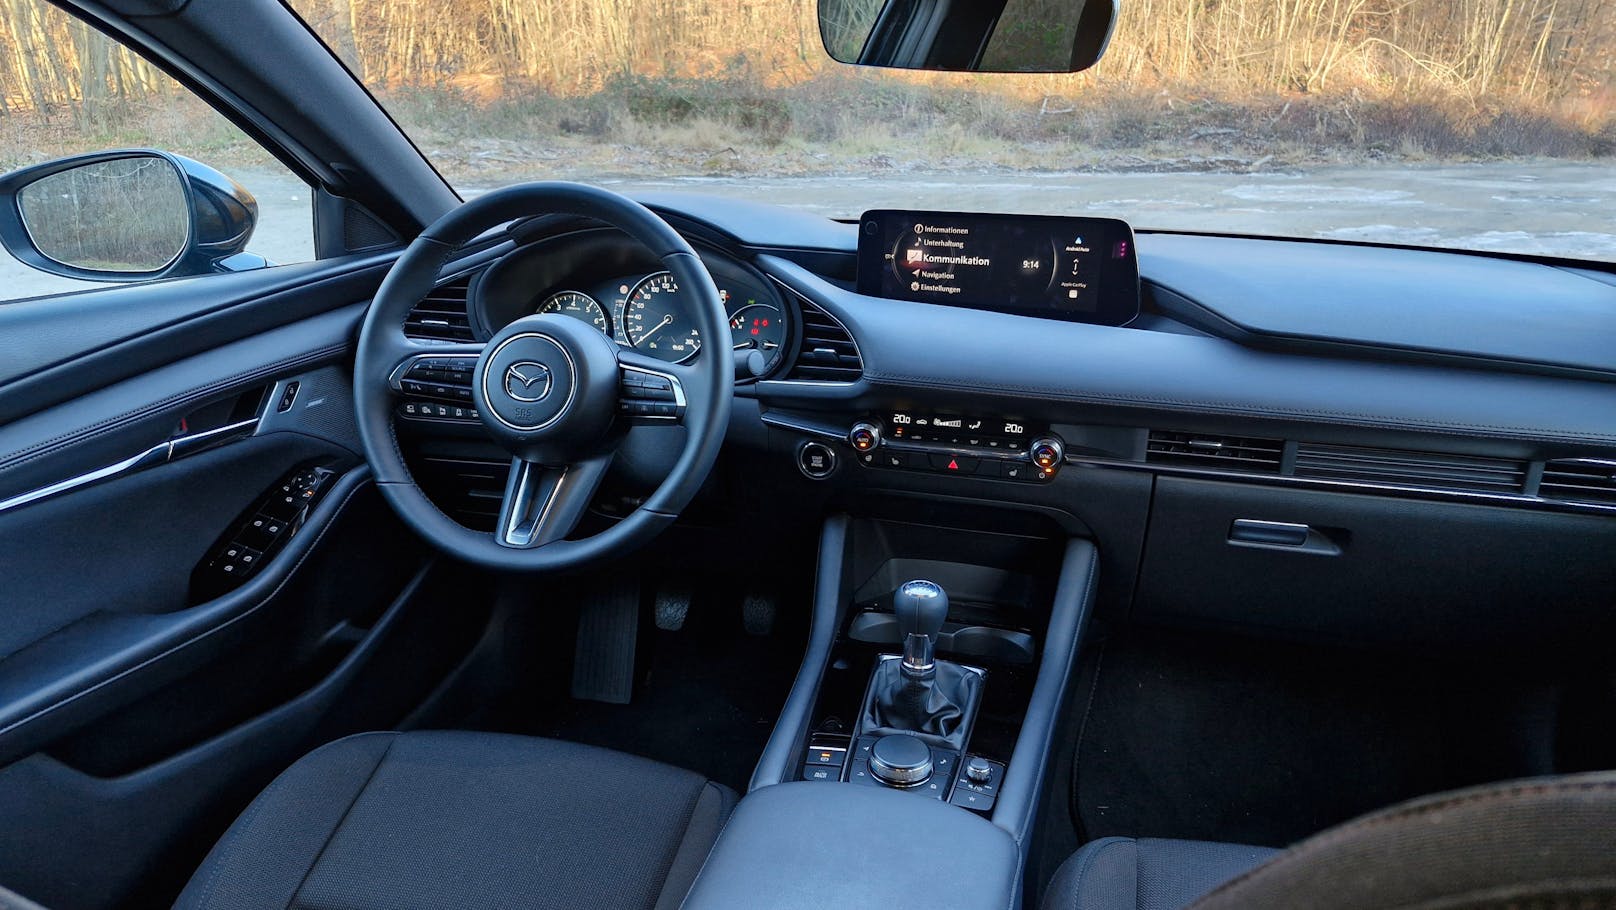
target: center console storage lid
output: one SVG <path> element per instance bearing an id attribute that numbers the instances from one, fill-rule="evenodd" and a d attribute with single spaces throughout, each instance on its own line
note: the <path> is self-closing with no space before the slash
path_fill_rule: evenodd
<path id="1" fill-rule="evenodd" d="M 745 796 L 732 816 L 683 905 L 686 910 L 714 910 L 746 907 L 752 910 L 820 910 L 836 906 L 889 907 L 944 906 L 961 910 L 1011 908 L 1017 892 L 1019 861 L 1015 843 L 1007 832 L 967 811 L 921 795 L 879 788 L 795 781 L 767 787 Z"/>

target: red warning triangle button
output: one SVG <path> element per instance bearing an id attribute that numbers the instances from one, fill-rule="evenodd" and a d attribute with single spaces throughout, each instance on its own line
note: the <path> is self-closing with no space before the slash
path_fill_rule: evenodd
<path id="1" fill-rule="evenodd" d="M 959 470 L 959 466 L 957 460 L 951 459 L 947 465 L 947 469 L 952 470 Z"/>

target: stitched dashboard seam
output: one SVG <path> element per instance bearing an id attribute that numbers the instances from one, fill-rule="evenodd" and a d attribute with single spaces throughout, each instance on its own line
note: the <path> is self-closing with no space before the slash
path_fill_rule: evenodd
<path id="1" fill-rule="evenodd" d="M 98 422 L 15 451 L 0 459 L 0 472 L 13 469 L 41 457 L 51 454 L 63 447 L 84 442 L 143 418 L 153 416 L 170 407 L 206 397 L 231 386 L 276 374 L 289 368 L 315 364 L 345 351 L 348 347 L 347 342 L 277 361 L 172 395 L 151 404 L 104 419 Z"/>
<path id="2" fill-rule="evenodd" d="M 1459 435 L 1461 431 L 1519 438 L 1523 434 L 1549 441 L 1589 441 L 1616 442 L 1616 436 L 1608 434 L 1573 434 L 1540 428 L 1444 421 L 1415 421 L 1347 411 L 1317 410 L 1283 410 L 1244 406 L 1222 402 L 1199 401 L 1155 396 L 1132 396 L 1093 394 L 1081 395 L 1038 387 L 1011 385 L 969 385 L 924 377 L 903 376 L 880 373 L 866 369 L 865 378 L 873 382 L 980 393 L 1015 393 L 1074 403 L 1129 406 L 1168 406 L 1239 415 L 1282 419 L 1347 421 L 1376 428 L 1438 432 Z"/>
<path id="3" fill-rule="evenodd" d="M 337 521 L 353 496 L 370 481 L 367 468 L 356 468 L 365 473 L 335 506 L 326 522 L 279 582 L 256 603 L 241 612 L 174 644 L 160 652 L 93 684 L 72 693 L 0 728 L 0 737 L 7 735 L 128 675 L 165 658 L 231 626 L 256 613 L 276 598 L 293 578 L 306 560 L 318 549 L 320 543 Z"/>

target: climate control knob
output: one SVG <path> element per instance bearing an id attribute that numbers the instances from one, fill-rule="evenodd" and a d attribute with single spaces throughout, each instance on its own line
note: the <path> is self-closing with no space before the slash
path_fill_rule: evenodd
<path id="1" fill-rule="evenodd" d="M 858 452 L 868 452 L 877 448 L 881 441 L 881 431 L 878 425 L 865 421 L 861 421 L 853 426 L 849 433 L 848 439 L 851 446 Z"/>
<path id="2" fill-rule="evenodd" d="M 1064 446 L 1061 440 L 1054 436 L 1036 438 L 1030 445 L 1028 451 L 1034 466 L 1047 473 L 1052 474 L 1060 469 L 1064 459 Z"/>
<path id="3" fill-rule="evenodd" d="M 871 750 L 869 762 L 870 771 L 880 781 L 894 787 L 907 788 L 918 786 L 925 783 L 932 774 L 932 760 L 930 748 L 917 737 L 901 734 L 891 734 L 878 739 Z"/>

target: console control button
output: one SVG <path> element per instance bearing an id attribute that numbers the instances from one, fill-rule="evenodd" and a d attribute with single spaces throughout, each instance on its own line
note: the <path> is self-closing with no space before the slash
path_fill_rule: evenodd
<path id="1" fill-rule="evenodd" d="M 835 453 L 830 447 L 818 442 L 806 442 L 799 448 L 797 458 L 799 470 L 807 477 L 817 480 L 829 477 L 836 470 L 837 460 Z"/>
<path id="2" fill-rule="evenodd" d="M 1029 451 L 1033 464 L 1044 471 L 1053 472 L 1059 469 L 1064 459 L 1064 446 L 1059 439 L 1052 437 L 1042 437 L 1033 441 L 1029 447 Z"/>
<path id="3" fill-rule="evenodd" d="M 870 770 L 880 781 L 894 787 L 907 788 L 923 785 L 930 778 L 933 768 L 933 759 L 931 749 L 916 737 L 898 734 L 883 737 L 876 741 L 870 752 L 869 764 Z"/>
<path id="4" fill-rule="evenodd" d="M 877 425 L 867 422 L 859 422 L 853 426 L 848 438 L 851 446 L 858 452 L 870 452 L 877 448 L 881 441 L 881 431 Z"/>
<path id="5" fill-rule="evenodd" d="M 839 781 L 841 765 L 829 766 L 809 764 L 804 766 L 802 774 L 803 780 L 812 781 Z"/>
<path id="6" fill-rule="evenodd" d="M 992 767 L 988 761 L 980 757 L 972 757 L 966 764 L 964 774 L 971 783 L 984 784 L 989 782 L 992 776 Z"/>
<path id="7" fill-rule="evenodd" d="M 934 469 L 942 473 L 975 474 L 980 459 L 964 456 L 959 456 L 942 453 L 933 453 L 928 456 L 930 465 Z"/>
<path id="8" fill-rule="evenodd" d="M 949 801 L 953 805 L 981 812 L 986 812 L 991 810 L 996 800 L 996 795 L 981 793 L 957 786 Z"/>

